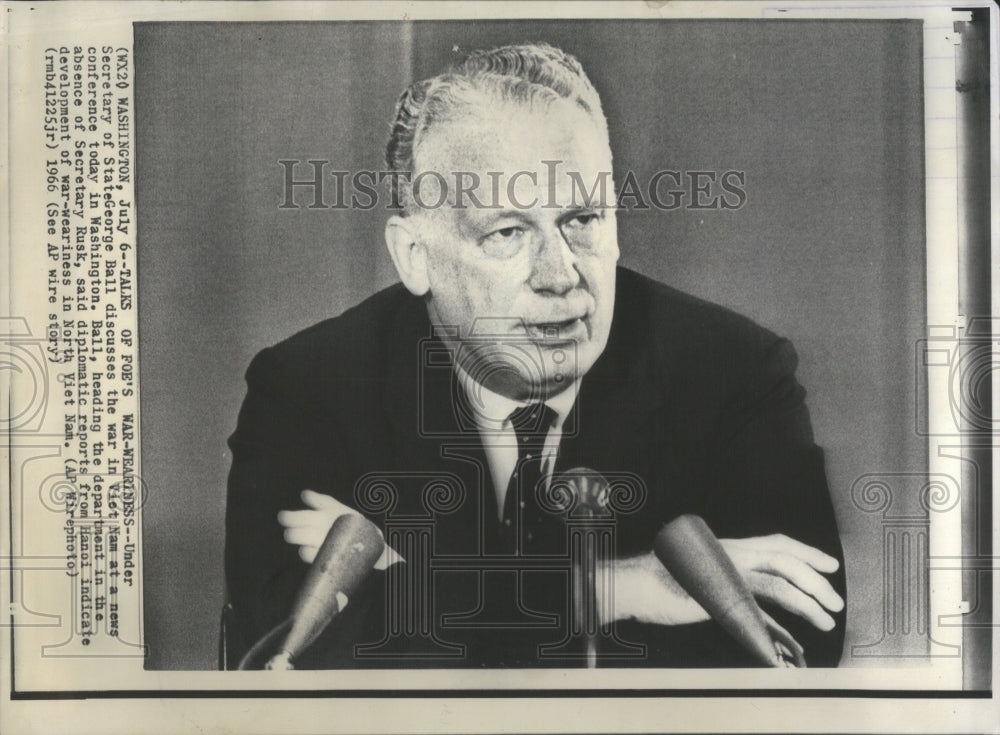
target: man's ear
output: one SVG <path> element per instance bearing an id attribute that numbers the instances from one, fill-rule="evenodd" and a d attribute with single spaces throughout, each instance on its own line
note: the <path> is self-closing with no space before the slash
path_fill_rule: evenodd
<path id="1" fill-rule="evenodd" d="M 385 230 L 385 239 L 388 250 L 400 278 L 408 290 L 416 296 L 424 296 L 429 289 L 425 246 L 417 241 L 415 223 L 412 217 L 394 215 L 388 219 Z"/>

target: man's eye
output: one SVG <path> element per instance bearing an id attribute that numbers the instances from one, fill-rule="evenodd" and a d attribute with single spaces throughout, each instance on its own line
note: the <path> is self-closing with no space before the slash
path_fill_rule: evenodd
<path id="1" fill-rule="evenodd" d="M 524 234 L 524 228 L 519 226 L 511 226 L 495 230 L 484 237 L 484 243 L 508 243 L 518 239 Z"/>
<path id="2" fill-rule="evenodd" d="M 521 250 L 525 237 L 525 228 L 518 226 L 511 226 L 495 230 L 484 237 L 481 242 L 483 250 L 487 255 L 504 258 L 512 256 Z"/>
<path id="3" fill-rule="evenodd" d="M 596 224 L 600 217 L 598 213 L 589 212 L 576 215 L 566 223 L 572 227 L 585 227 L 594 224 Z"/>
<path id="4" fill-rule="evenodd" d="M 501 239 L 508 239 L 514 236 L 520 232 L 520 227 L 507 227 L 495 231 L 489 236 Z"/>

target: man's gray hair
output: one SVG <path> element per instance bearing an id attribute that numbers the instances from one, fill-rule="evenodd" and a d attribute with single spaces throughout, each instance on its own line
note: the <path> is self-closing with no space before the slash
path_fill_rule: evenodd
<path id="1" fill-rule="evenodd" d="M 560 99 L 571 100 L 590 115 L 603 133 L 607 135 L 607 123 L 598 93 L 575 57 L 545 42 L 505 46 L 473 52 L 462 62 L 440 75 L 414 83 L 402 93 L 397 103 L 390 136 L 386 149 L 386 163 L 389 170 L 413 177 L 415 151 L 431 127 L 482 103 L 483 93 L 495 96 L 498 102 L 518 102 L 526 105 L 547 104 Z M 393 190 L 393 201 L 407 205 L 409 197 L 409 186 L 397 176 L 390 179 Z"/>

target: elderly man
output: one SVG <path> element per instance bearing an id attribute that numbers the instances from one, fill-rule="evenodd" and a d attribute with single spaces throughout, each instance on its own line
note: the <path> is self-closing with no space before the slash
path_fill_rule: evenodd
<path id="1" fill-rule="evenodd" d="M 821 450 L 815 446 L 791 345 L 748 320 L 620 267 L 607 125 L 597 93 L 575 58 L 547 45 L 522 45 L 475 53 L 448 73 L 414 84 L 400 98 L 386 156 L 399 208 L 385 226 L 385 243 L 402 282 L 258 355 L 247 372 L 248 392 L 233 437 L 227 518 L 227 580 L 239 635 L 249 644 L 285 618 L 311 560 L 337 515 L 360 510 L 388 530 L 406 519 L 430 519 L 417 536 L 394 535 L 374 574 L 298 666 L 574 666 L 580 659 L 570 629 L 573 588 L 567 554 L 567 523 L 543 497 L 564 470 L 584 466 L 632 482 L 635 504 L 613 517 L 613 548 L 599 564 L 598 606 L 606 634 L 595 644 L 607 665 L 684 666 L 753 666 L 752 660 L 681 588 L 651 551 L 661 526 L 684 512 L 703 517 L 763 607 L 802 644 L 809 665 L 837 665 L 844 625 L 842 553 L 825 479 Z M 376 508 L 364 494 L 380 478 L 394 488 L 392 502 Z M 426 486 L 437 478 L 451 497 L 430 503 Z"/>

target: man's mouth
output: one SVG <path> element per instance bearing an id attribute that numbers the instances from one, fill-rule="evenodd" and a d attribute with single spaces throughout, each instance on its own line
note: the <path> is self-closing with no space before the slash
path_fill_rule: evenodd
<path id="1" fill-rule="evenodd" d="M 528 335 L 534 339 L 542 340 L 575 341 L 585 338 L 587 333 L 586 315 L 561 320 L 526 323 L 525 327 Z"/>

